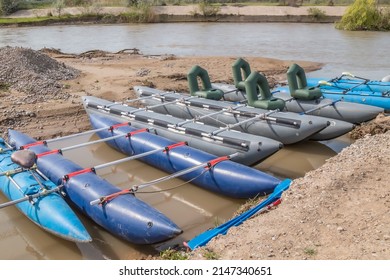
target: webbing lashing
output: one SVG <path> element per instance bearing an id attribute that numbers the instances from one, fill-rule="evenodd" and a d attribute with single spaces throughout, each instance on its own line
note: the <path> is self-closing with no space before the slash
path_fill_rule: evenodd
<path id="1" fill-rule="evenodd" d="M 108 202 L 121 195 L 128 194 L 134 194 L 134 191 L 131 189 L 125 189 L 118 192 L 114 193 L 113 194 L 102 197 L 99 200 L 99 205 L 102 205 Z"/>
<path id="2" fill-rule="evenodd" d="M 168 152 L 172 149 L 176 147 L 183 146 L 183 145 L 187 145 L 189 144 L 185 141 L 181 142 L 179 142 L 165 147 L 163 152 L 166 153 L 164 152 Z"/>
<path id="3" fill-rule="evenodd" d="M 219 157 L 209 161 L 205 167 L 205 168 L 210 169 L 220 162 L 228 160 L 232 157 L 229 156 L 221 156 L 223 157 Z"/>
<path id="4" fill-rule="evenodd" d="M 54 154 L 61 154 L 62 156 L 62 152 L 61 149 L 55 149 L 57 150 L 52 150 L 35 155 L 38 157 L 36 158 L 39 158 L 47 155 Z"/>
<path id="5" fill-rule="evenodd" d="M 126 134 L 126 138 L 129 138 L 134 135 L 144 132 L 149 132 L 149 129 L 148 128 L 144 128 L 142 129 L 141 129 L 130 132 Z"/>
<path id="6" fill-rule="evenodd" d="M 28 144 L 26 144 L 20 147 L 21 150 L 30 148 L 31 147 L 41 145 L 45 145 L 48 143 L 45 141 L 38 141 Z"/>
<path id="7" fill-rule="evenodd" d="M 108 128 L 109 131 L 113 132 L 113 130 L 119 127 L 128 126 L 132 125 L 131 124 L 130 122 L 125 122 L 127 123 L 120 123 L 113 125 Z"/>
<path id="8" fill-rule="evenodd" d="M 91 172 L 95 173 L 95 168 L 91 167 L 93 168 L 88 168 L 80 170 L 67 174 L 63 176 L 63 181 L 67 181 L 71 178 L 81 174 L 85 174 L 86 173 Z"/>

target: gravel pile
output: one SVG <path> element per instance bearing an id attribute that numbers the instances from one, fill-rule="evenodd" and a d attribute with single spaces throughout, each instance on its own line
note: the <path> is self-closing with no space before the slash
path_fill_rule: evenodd
<path id="1" fill-rule="evenodd" d="M 50 99 L 65 99 L 69 97 L 68 94 L 62 92 L 63 86 L 58 82 L 62 80 L 69 80 L 78 77 L 79 71 L 53 59 L 39 51 L 18 47 L 4 47 L 0 49 L 0 59 L 1 63 L 0 70 L 0 85 L 14 89 L 27 95 L 26 102 L 30 103 L 41 102 Z"/>

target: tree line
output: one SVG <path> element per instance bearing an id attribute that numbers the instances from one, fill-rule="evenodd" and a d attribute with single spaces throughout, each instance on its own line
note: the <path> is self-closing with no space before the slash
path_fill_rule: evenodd
<path id="1" fill-rule="evenodd" d="M 196 4 L 201 5 L 204 9 L 207 7 L 217 7 L 228 4 L 233 5 L 246 5 L 270 3 L 276 5 L 300 6 L 305 5 L 349 5 L 348 9 L 340 21 L 336 23 L 336 28 L 348 30 L 390 30 L 390 0 L 268 0 L 246 1 L 245 2 L 232 0 L 174 0 L 107 0 L 51 0 L 53 1 L 45 0 L 36 1 L 28 0 L 0 0 L 0 15 L 9 15 L 21 9 L 46 8 L 53 8 L 59 11 L 64 8 L 78 6 L 90 7 L 98 5 L 102 7 L 105 6 L 126 6 L 141 7 L 145 10 L 145 6 L 164 5 L 177 5 Z M 219 10 L 213 10 L 215 14 Z M 58 12 L 59 16 L 62 13 Z"/>

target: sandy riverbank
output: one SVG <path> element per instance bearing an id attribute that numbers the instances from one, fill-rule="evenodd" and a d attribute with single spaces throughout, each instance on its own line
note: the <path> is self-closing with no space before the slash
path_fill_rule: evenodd
<path id="1" fill-rule="evenodd" d="M 228 6 L 221 6 L 219 10 L 218 14 L 223 15 L 230 15 L 239 16 L 246 15 L 250 16 L 263 15 L 263 16 L 270 15 L 278 16 L 301 15 L 309 15 L 309 11 L 312 7 L 324 11 L 325 15 L 338 17 L 342 16 L 347 8 L 347 6 L 302 6 L 298 7 L 284 6 L 236 6 L 230 5 Z M 184 6 L 153 6 L 152 11 L 157 15 L 174 15 L 178 16 L 193 15 L 200 12 L 198 5 L 186 5 Z M 41 9 L 21 10 L 9 16 L 10 18 L 33 17 L 39 17 L 46 16 L 50 13 L 55 15 L 57 11 L 53 8 L 51 9 Z M 109 14 L 118 15 L 122 13 L 127 13 L 131 11 L 131 8 L 127 7 L 100 7 L 97 11 L 102 14 Z M 93 8 L 77 7 L 69 7 L 62 10 L 63 14 L 78 15 L 85 13 Z"/>
<path id="2" fill-rule="evenodd" d="M 228 5 L 220 7 L 216 15 L 205 18 L 198 5 L 187 5 L 183 6 L 154 6 L 150 9 L 153 15 L 150 20 L 153 22 L 205 21 L 232 22 L 329 22 L 334 22 L 340 19 L 347 9 L 347 6 L 302 6 L 298 7 L 284 6 L 240 6 Z M 61 15 L 73 15 L 90 14 L 99 15 L 108 14 L 116 16 L 121 14 L 130 13 L 132 10 L 128 7 L 102 7 L 98 8 L 88 7 L 69 7 L 61 10 Z M 50 9 L 41 9 L 21 10 L 6 17 L 11 18 L 45 17 L 49 15 L 58 15 L 58 10 Z M 324 17 L 315 17 L 311 11 L 314 9 L 323 12 Z"/>
<path id="3" fill-rule="evenodd" d="M 331 159 L 319 169 L 309 172 L 302 178 L 294 180 L 290 190 L 284 194 L 282 203 L 277 209 L 249 220 L 239 227 L 231 229 L 227 235 L 218 237 L 207 246 L 192 253 L 192 259 L 204 258 L 202 252 L 210 249 L 221 259 L 390 259 L 390 230 L 388 226 L 390 221 L 390 157 L 390 132 L 373 136 L 366 136 Z M 6 65 L 17 69 L 21 78 L 19 86 L 2 87 L 0 91 L 2 98 L 2 114 L 0 118 L 0 124 L 3 135 L 9 127 L 23 131 L 36 138 L 45 139 L 71 134 L 89 129 L 89 123 L 80 101 L 80 96 L 87 94 L 118 101 L 133 97 L 132 86 L 143 84 L 167 90 L 187 91 L 186 74 L 195 63 L 207 69 L 213 82 L 231 82 L 231 65 L 237 57 L 186 57 L 164 56 L 144 56 L 133 50 L 126 53 L 115 54 L 100 52 L 95 52 L 81 55 L 71 55 L 52 52 L 47 54 L 55 60 L 52 61 L 30 52 L 17 52 L 13 50 L 2 58 L 4 66 L 0 70 L 0 77 L 5 77 Z M 270 81 L 284 79 L 286 69 L 292 62 L 265 58 L 245 58 L 250 62 L 252 69 L 264 73 Z M 41 59 L 45 59 L 45 70 L 78 73 L 76 78 L 58 81 L 48 79 L 48 72 L 41 72 L 35 65 L 42 65 Z M 35 96 L 23 89 L 38 81 L 48 84 L 48 91 L 43 87 Z M 307 71 L 320 68 L 322 64 L 307 62 L 299 62 Z M 389 130 L 390 122 L 389 117 L 380 119 L 383 132 Z M 53 95 L 49 85 L 54 85 L 60 89 L 59 93 Z M 72 67 L 67 70 L 61 67 Z M 42 98 L 35 98 L 39 94 Z"/>

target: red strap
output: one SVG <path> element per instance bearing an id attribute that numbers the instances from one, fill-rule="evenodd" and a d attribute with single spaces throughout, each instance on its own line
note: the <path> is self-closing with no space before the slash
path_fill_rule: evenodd
<path id="1" fill-rule="evenodd" d="M 48 143 L 45 141 L 39 141 L 35 142 L 21 146 L 20 149 L 27 149 L 34 146 L 42 145 L 46 145 Z"/>
<path id="2" fill-rule="evenodd" d="M 278 199 L 266 207 L 269 209 L 278 205 L 281 204 L 282 201 L 280 197 L 279 199 Z"/>
<path id="3" fill-rule="evenodd" d="M 148 128 L 144 128 L 142 129 L 136 130 L 128 133 L 126 136 L 128 138 L 129 138 L 134 135 L 140 133 L 144 132 L 148 132 L 149 130 Z"/>
<path id="4" fill-rule="evenodd" d="M 229 156 L 224 156 L 222 157 L 216 158 L 208 162 L 206 167 L 204 168 L 209 168 L 209 169 L 213 167 L 220 162 L 227 160 L 231 159 L 230 158 Z"/>
<path id="5" fill-rule="evenodd" d="M 110 126 L 110 128 L 108 130 L 112 131 L 111 132 L 115 129 L 119 127 L 128 126 L 131 124 L 128 122 L 125 123 L 120 123 Z"/>
<path id="6" fill-rule="evenodd" d="M 37 153 L 37 158 L 39 158 L 47 155 L 54 154 L 59 153 L 57 154 L 62 154 L 62 151 L 59 149 L 55 150 L 53 150 L 45 152 L 38 154 Z"/>
<path id="7" fill-rule="evenodd" d="M 165 147 L 163 152 L 167 152 L 176 147 L 182 146 L 184 145 L 188 145 L 188 143 L 186 142 L 179 142 L 174 144 L 173 144 Z"/>
<path id="8" fill-rule="evenodd" d="M 82 174 L 90 172 L 95 172 L 95 170 L 92 166 L 92 168 L 88 168 L 80 170 L 64 175 L 63 180 L 66 181 L 67 181 L 72 177 Z"/>
<path id="9" fill-rule="evenodd" d="M 118 192 L 108 195 L 102 198 L 101 199 L 99 204 L 101 205 L 106 203 L 112 200 L 121 195 L 132 193 L 132 190 L 130 189 L 126 189 L 122 190 Z"/>

